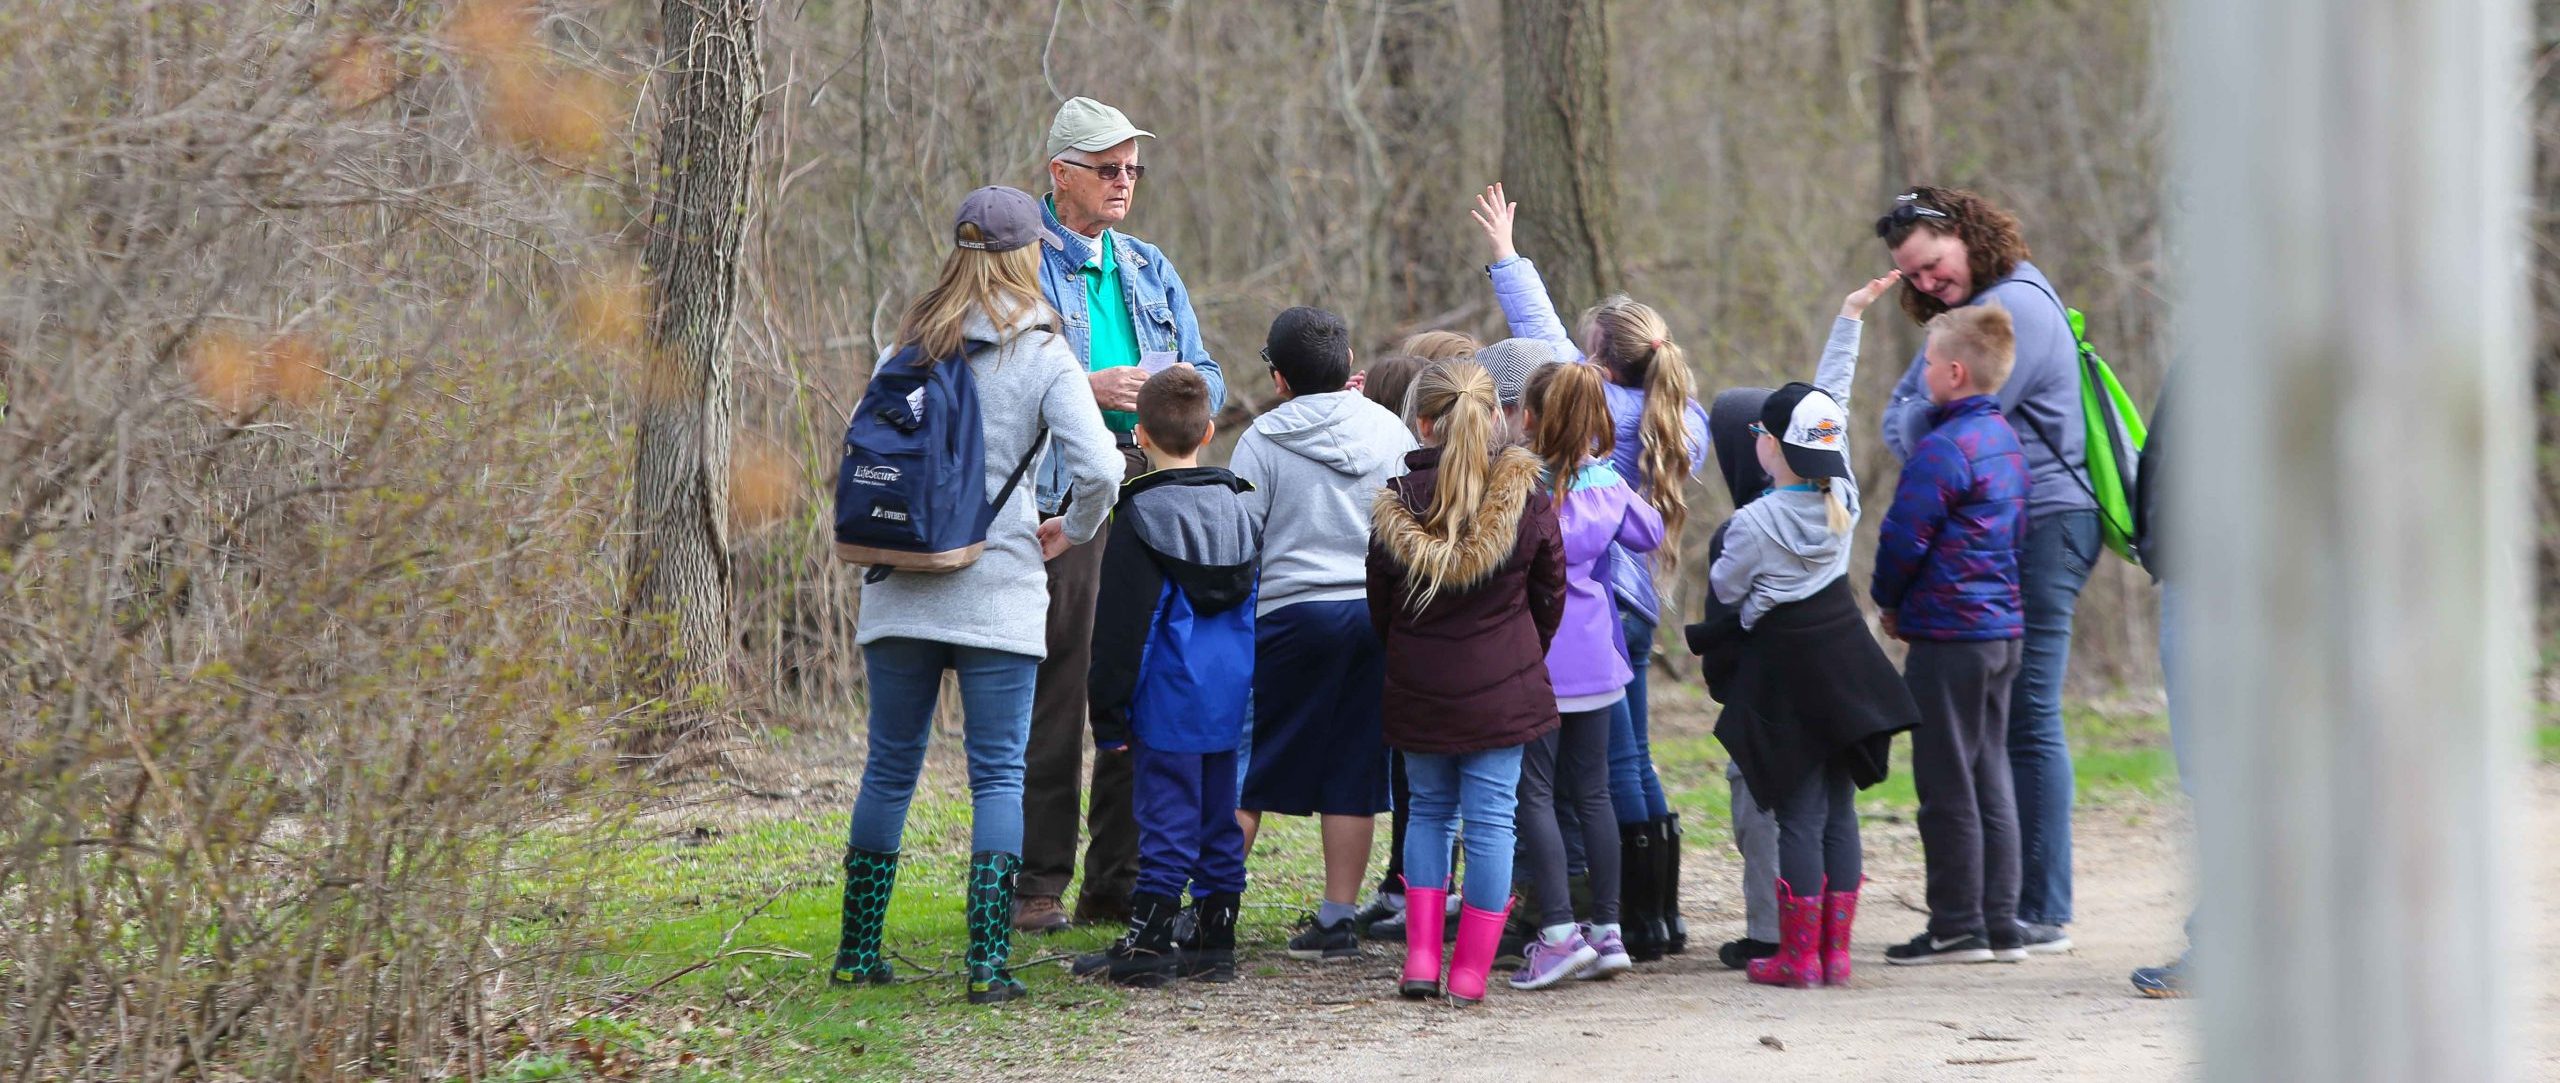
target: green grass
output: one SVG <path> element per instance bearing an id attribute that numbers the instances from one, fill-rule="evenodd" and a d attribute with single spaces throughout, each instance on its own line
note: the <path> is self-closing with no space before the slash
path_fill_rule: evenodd
<path id="1" fill-rule="evenodd" d="M 1132 1000 L 1115 988 L 1070 980 L 1062 960 L 1105 944 L 1116 930 L 1082 928 L 1057 937 L 1017 939 L 1017 972 L 1031 989 L 1032 999 L 993 1010 L 966 1005 L 959 970 L 966 939 L 960 900 L 968 837 L 968 805 L 955 795 L 927 793 L 914 806 L 885 938 L 902 980 L 887 988 L 834 988 L 825 979 L 838 931 L 844 812 L 694 830 L 680 816 L 652 821 L 665 834 L 602 847 L 564 838 L 554 854 L 536 854 L 539 875 L 576 879 L 595 899 L 581 920 L 601 939 L 587 976 L 615 999 L 595 1004 L 575 1035 L 526 1052 L 500 1079 L 841 1080 L 904 1079 L 924 1072 L 920 1051 L 1013 1065 L 1028 1078 L 1094 1050 Z M 1257 847 L 1241 936 L 1247 979 L 1279 973 L 1281 943 L 1321 890 L 1320 847 L 1312 820 L 1273 817 Z M 1696 846 L 1712 845 L 1729 831 L 1723 749 L 1704 731 L 1713 715 L 1685 689 L 1670 685 L 1659 693 L 1656 764 Z M 2162 719 L 2074 710 L 2069 721 L 2083 803 L 2162 794 L 2175 787 Z M 1862 795 L 1862 807 L 1889 813 L 1915 809 L 1903 741 L 1890 780 Z M 519 930 L 519 940 L 536 942 L 550 926 L 537 920 Z M 2545 753 L 2560 749 L 2560 727 L 2543 728 Z"/>

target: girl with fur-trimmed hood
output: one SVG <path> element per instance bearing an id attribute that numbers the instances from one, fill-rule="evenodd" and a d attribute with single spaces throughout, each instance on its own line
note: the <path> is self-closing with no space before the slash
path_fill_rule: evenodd
<path id="1" fill-rule="evenodd" d="M 1448 890 L 1451 839 L 1458 821 L 1465 822 L 1466 870 L 1460 921 L 1446 984 L 1449 999 L 1469 1004 L 1482 998 L 1507 913 L 1514 845 L 1514 820 L 1523 746 L 1560 726 L 1545 656 L 1564 614 L 1565 560 L 1554 506 L 1540 484 L 1542 464 L 1529 450 L 1504 445 L 1494 382 L 1484 368 L 1469 361 L 1434 365 L 1416 380 L 1412 394 L 1414 417 L 1424 447 L 1407 455 L 1408 473 L 1388 483 L 1375 500 L 1367 568 L 1368 607 L 1386 657 L 1383 728 L 1386 744 L 1406 754 L 1413 806 L 1405 850 L 1408 953 L 1400 992 L 1416 999 L 1440 993 L 1443 906 Z"/>

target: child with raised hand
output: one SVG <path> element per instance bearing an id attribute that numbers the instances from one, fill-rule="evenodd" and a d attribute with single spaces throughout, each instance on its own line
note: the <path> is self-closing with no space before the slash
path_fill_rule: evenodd
<path id="1" fill-rule="evenodd" d="M 1547 341 L 1564 360 L 1599 363 L 1609 377 L 1603 388 L 1612 425 L 1612 462 L 1620 476 L 1662 515 L 1670 542 L 1654 553 L 1613 552 L 1604 566 L 1633 678 L 1612 713 L 1610 785 L 1622 851 L 1629 951 L 1638 962 L 1686 950 L 1686 927 L 1678 912 L 1680 826 L 1668 804 L 1650 757 L 1646 678 L 1660 612 L 1656 573 L 1674 570 L 1687 511 L 1683 485 L 1703 467 L 1709 446 L 1707 412 L 1698 404 L 1688 359 L 1660 311 L 1619 294 L 1604 299 L 1584 313 L 1575 332 L 1567 334 L 1534 264 L 1512 245 L 1516 207 L 1497 183 L 1480 194 L 1472 214 L 1488 239 L 1494 260 L 1486 269 L 1512 335 Z"/>
<path id="2" fill-rule="evenodd" d="M 1890 735 L 1917 724 L 1917 708 L 1868 628 L 1845 579 L 1860 497 L 1847 454 L 1847 400 L 1853 380 L 1863 311 L 1899 277 L 1889 273 L 1848 296 L 1834 325 L 1813 384 L 1789 383 L 1768 397 L 1753 428 L 1756 456 L 1775 484 L 1773 490 L 1739 509 L 1724 531 L 1708 577 L 1714 601 L 1733 608 L 1740 646 L 1724 678 L 1711 684 L 1726 707 L 1715 730 L 1756 794 L 1776 812 L 1779 829 L 1779 952 L 1746 967 L 1751 982 L 1796 987 L 1846 984 L 1852 975 L 1848 950 L 1863 874 L 1854 792 L 1884 779 Z M 1714 629 L 1692 627 L 1692 648 L 1713 647 Z"/>
<path id="3" fill-rule="evenodd" d="M 1612 439 L 1600 368 L 1585 364 L 1549 365 L 1530 375 L 1523 403 L 1531 450 L 1545 463 L 1545 491 L 1555 501 L 1566 566 L 1567 593 L 1562 623 L 1546 656 L 1561 718 L 1560 729 L 1529 744 L 1524 758 L 1518 815 L 1539 929 L 1510 980 L 1514 989 L 1542 989 L 1573 977 L 1605 978 L 1631 967 L 1620 924 L 1620 869 L 1609 777 L 1610 710 L 1625 697 L 1632 672 L 1618 645 L 1617 611 L 1609 595 L 1607 568 L 1612 547 L 1648 554 L 1663 542 L 1663 518 L 1622 479 L 1608 459 Z M 1589 923 L 1577 926 L 1569 895 L 1559 803 L 1572 808 L 1571 825 L 1583 833 L 1591 895 Z"/>
<path id="4" fill-rule="evenodd" d="M 1198 452 L 1215 430 L 1207 382 L 1186 366 L 1151 375 L 1137 395 L 1137 437 L 1158 468 L 1123 483 L 1115 506 L 1094 627 L 1088 695 L 1098 753 L 1132 756 L 1140 872 L 1127 933 L 1103 952 L 1076 960 L 1073 970 L 1141 988 L 1161 985 L 1178 975 L 1216 982 L 1234 981 L 1234 938 L 1245 881 L 1245 844 L 1237 815 L 1237 755 L 1255 669 L 1256 597 L 1262 550 L 1259 527 L 1245 505 L 1252 486 L 1226 470 L 1198 465 Z M 1173 926 L 1187 892 L 1197 900 L 1198 950 L 1177 951 Z"/>
<path id="5" fill-rule="evenodd" d="M 1926 722 L 1912 732 L 1912 762 L 1927 872 L 1928 925 L 1909 942 L 1887 948 L 1886 960 L 1897 965 L 2024 960 L 2028 945 L 2016 918 L 2021 885 L 2020 831 L 2007 738 L 2011 685 L 2021 665 L 2025 630 L 2018 553 L 2025 535 L 2030 484 L 2023 448 L 1994 396 L 2009 376 L 2016 340 L 2008 311 L 1995 302 L 1943 312 L 1929 323 L 1921 378 L 1933 407 L 1905 465 L 1880 535 L 1871 592 L 1888 633 L 1909 641 L 1904 678 Z"/>
<path id="6" fill-rule="evenodd" d="M 1503 445 L 1493 379 L 1479 364 L 1456 360 L 1427 368 L 1412 392 L 1416 428 L 1424 446 L 1404 457 L 1409 472 L 1387 484 L 1375 500 L 1367 568 L 1367 610 L 1385 651 L 1384 728 L 1386 744 L 1405 753 L 1413 801 L 1406 851 L 1406 960 L 1399 993 L 1413 999 L 1441 992 L 1442 924 L 1453 830 L 1464 820 L 1465 875 L 1459 927 L 1444 989 L 1450 1000 L 1471 1004 L 1484 996 L 1510 896 L 1517 789 L 1524 746 L 1556 730 L 1560 719 L 1545 656 L 1565 613 L 1565 563 L 1552 502 L 1539 484 L 1540 463 L 1529 450 Z"/>

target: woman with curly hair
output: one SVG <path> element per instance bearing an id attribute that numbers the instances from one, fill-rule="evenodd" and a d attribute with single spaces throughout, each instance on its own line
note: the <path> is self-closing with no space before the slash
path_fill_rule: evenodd
<path id="1" fill-rule="evenodd" d="M 2030 475 L 2029 521 L 2019 563 L 2026 627 L 2023 664 L 2014 682 L 2007 741 L 2020 823 L 2023 879 L 2017 912 L 2025 947 L 2032 954 L 2070 951 L 2065 927 L 2072 919 L 2071 812 L 2074 782 L 2060 703 L 2076 603 L 2101 547 L 2099 521 L 2086 481 L 2077 342 L 2055 287 L 2032 262 L 2016 216 L 1970 190 L 1921 186 L 1904 193 L 1874 227 L 1904 277 L 1900 305 L 1919 324 L 1955 307 L 1996 304 L 2008 310 L 2015 330 L 2015 363 L 1996 399 L 2021 438 Z M 1924 357 L 1915 357 L 1884 410 L 1881 435 L 1898 458 L 1908 458 L 1917 439 L 1929 431 L 1931 403 L 1923 383 Z"/>

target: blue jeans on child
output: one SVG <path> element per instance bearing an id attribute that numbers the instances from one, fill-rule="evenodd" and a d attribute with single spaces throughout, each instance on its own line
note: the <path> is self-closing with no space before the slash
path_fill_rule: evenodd
<path id="1" fill-rule="evenodd" d="M 1404 859 L 1407 884 L 1420 888 L 1448 887 L 1452 839 L 1459 821 L 1464 823 L 1465 876 L 1461 893 L 1466 904 L 1484 910 L 1503 913 L 1509 904 L 1514 856 L 1516 803 L 1523 748 L 1518 746 L 1454 755 L 1405 753 L 1412 802 Z"/>
<path id="2" fill-rule="evenodd" d="M 912 638 L 884 638 L 863 648 L 870 693 L 869 751 L 851 820 L 850 843 L 857 848 L 884 853 L 898 852 L 909 807 L 923 764 L 944 669 L 957 669 L 964 712 L 963 739 L 972 798 L 972 851 L 1020 853 L 1023 826 L 1022 795 L 1037 659 L 1027 655 Z"/>
<path id="3" fill-rule="evenodd" d="M 2013 687 L 2007 746 L 2015 784 L 2020 831 L 2022 878 L 2017 917 L 2022 922 L 2065 926 L 2073 919 L 2071 819 L 2075 779 L 2063 723 L 2062 698 L 2076 604 L 2101 548 L 2097 515 L 2094 509 L 2053 513 L 2030 523 L 2020 558 L 2020 577 L 2026 629 L 2021 669 Z"/>
<path id="4" fill-rule="evenodd" d="M 1646 693 L 1650 656 L 1656 625 L 1635 612 L 1621 609 L 1622 647 L 1634 673 L 1624 698 L 1610 710 L 1609 786 L 1615 817 L 1620 824 L 1642 823 L 1667 817 L 1670 811 L 1650 756 L 1649 721 Z"/>
<path id="5" fill-rule="evenodd" d="M 1134 743 L 1125 754 L 1133 756 L 1135 817 L 1139 835 L 1137 891 L 1181 898 L 1187 887 L 1195 897 L 1220 892 L 1243 892 L 1246 884 L 1242 831 L 1235 814 L 1237 806 L 1235 751 L 1208 754 L 1163 752 Z"/>

